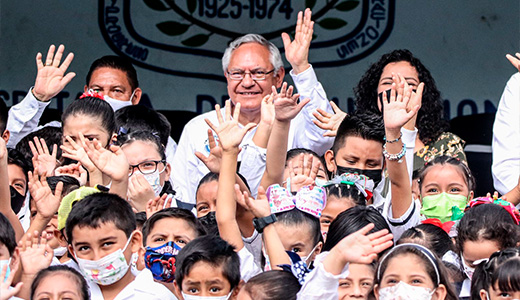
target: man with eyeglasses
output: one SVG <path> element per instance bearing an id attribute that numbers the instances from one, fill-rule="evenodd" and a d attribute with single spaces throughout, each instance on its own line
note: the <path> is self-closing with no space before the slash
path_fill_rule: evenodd
<path id="1" fill-rule="evenodd" d="M 272 85 L 279 89 L 284 81 L 285 72 L 280 52 L 276 46 L 258 34 L 248 34 L 233 40 L 225 51 L 222 60 L 223 71 L 226 77 L 228 94 L 233 106 L 240 102 L 241 106 L 239 123 L 243 125 L 253 122 L 258 124 L 261 119 L 261 107 L 262 99 L 271 92 Z M 312 28 L 311 13 L 308 9 L 303 17 L 303 12 L 299 12 L 295 38 L 292 42 L 287 34 L 282 34 L 286 56 L 292 67 L 290 74 L 302 98 L 310 98 L 311 100 L 291 123 L 288 145 L 289 149 L 296 148 L 304 148 L 312 150 L 321 155 L 332 146 L 333 138 L 323 137 L 324 131 L 313 124 L 312 112 L 319 108 L 328 112 L 333 113 L 322 87 L 316 78 L 308 61 L 308 52 L 310 43 L 312 39 Z M 214 124 L 218 124 L 217 116 L 215 111 L 211 111 L 193 119 L 184 127 L 173 162 L 173 172 L 172 177 L 177 186 L 185 188 L 185 199 L 195 202 L 198 182 L 210 170 L 195 156 L 196 151 L 207 157 L 210 153 L 209 141 L 207 134 L 208 126 L 204 120 L 208 119 Z M 239 156 L 239 171 L 247 180 L 254 196 L 265 168 L 265 150 L 252 143 L 256 128 L 246 134 L 241 145 L 242 150 Z"/>

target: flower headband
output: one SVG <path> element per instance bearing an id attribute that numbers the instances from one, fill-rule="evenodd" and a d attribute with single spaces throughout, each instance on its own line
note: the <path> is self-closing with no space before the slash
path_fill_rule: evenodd
<path id="1" fill-rule="evenodd" d="M 322 187 L 314 186 L 307 186 L 303 187 L 294 195 L 284 188 L 277 184 L 269 186 L 266 192 L 271 211 L 271 213 L 279 213 L 292 210 L 292 209 L 296 208 L 317 218 L 320 218 L 322 211 L 326 204 L 326 192 Z"/>
<path id="2" fill-rule="evenodd" d="M 489 197 L 479 197 L 474 199 L 469 202 L 468 203 L 465 209 L 465 212 L 471 208 L 482 204 L 494 204 L 499 205 L 505 209 L 511 216 L 516 224 L 519 225 L 520 221 L 520 212 L 516 208 L 514 205 L 507 201 L 500 199 L 496 199 Z"/>
<path id="3" fill-rule="evenodd" d="M 83 93 L 79 98 L 80 99 L 82 99 L 86 97 L 90 97 L 97 98 L 103 100 L 104 100 L 104 97 L 102 93 L 101 92 L 97 92 L 91 89 L 87 90 L 89 91 Z"/>
<path id="4" fill-rule="evenodd" d="M 324 183 L 324 187 L 333 185 L 337 185 L 342 184 L 356 187 L 360 193 L 362 193 L 367 201 L 371 199 L 373 195 L 374 181 L 370 179 L 364 175 L 360 175 L 356 173 L 343 173 L 343 174 L 336 176 L 325 184 Z"/>

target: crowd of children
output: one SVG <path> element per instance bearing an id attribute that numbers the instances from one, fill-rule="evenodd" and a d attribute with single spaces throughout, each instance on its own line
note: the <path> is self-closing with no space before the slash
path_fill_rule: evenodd
<path id="1" fill-rule="evenodd" d="M 520 200 L 520 186 L 503 195 L 474 195 L 476 183 L 464 157 L 464 141 L 448 131 L 447 122 L 443 119 L 439 92 L 427 68 L 407 50 L 394 50 L 372 65 L 355 88 L 357 111 L 348 115 L 328 100 L 307 59 L 314 26 L 309 9 L 299 13 L 293 42 L 287 34 L 282 34 L 287 60 L 292 64 L 296 88 L 283 83 L 279 50 L 260 36 L 250 34 L 232 43 L 222 58 L 231 100 L 187 125 L 178 148 L 170 136 L 170 125 L 163 115 L 144 106 L 137 106 L 142 93 L 132 65 L 117 57 L 103 57 L 95 62 L 88 73 L 84 94 L 65 109 L 60 123 L 36 127 L 46 103 L 74 77 L 74 73 L 65 74 L 74 56 L 62 59 L 64 48 L 51 46 L 44 64 L 41 53 L 37 55 L 38 75 L 34 86 L 21 104 L 9 110 L 0 102 L 0 299 L 182 299 L 186 300 L 263 299 L 402 299 L 520 299 L 520 214 L 515 206 Z M 257 66 L 253 47 L 271 52 L 265 69 Z M 205 140 L 203 149 L 185 146 L 191 140 Z M 520 70 L 520 55 L 507 57 Z M 238 61 L 239 52 L 245 69 L 229 68 Z M 179 163 L 189 170 L 179 182 Z M 262 99 L 256 107 L 244 99 Z M 274 85 L 264 89 L 272 75 Z M 193 137 L 194 127 L 201 135 Z"/>

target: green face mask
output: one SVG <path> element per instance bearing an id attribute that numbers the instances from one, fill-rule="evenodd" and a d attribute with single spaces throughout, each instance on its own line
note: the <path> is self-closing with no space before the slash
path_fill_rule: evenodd
<path id="1" fill-rule="evenodd" d="M 438 219 L 443 222 L 451 221 L 453 213 L 453 207 L 457 207 L 459 211 L 464 211 L 466 205 L 468 200 L 467 196 L 460 195 L 456 195 L 445 193 L 441 193 L 436 195 L 428 196 L 422 198 L 422 205 L 421 214 L 429 218 L 434 218 Z"/>

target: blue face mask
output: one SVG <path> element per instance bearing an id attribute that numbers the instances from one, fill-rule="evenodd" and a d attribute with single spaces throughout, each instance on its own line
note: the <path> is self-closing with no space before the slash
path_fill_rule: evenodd
<path id="1" fill-rule="evenodd" d="M 10 259 L 6 260 L 0 260 L 0 272 L 2 271 L 5 265 L 7 265 L 7 268 L 6 273 L 4 278 L 4 282 L 6 282 L 8 277 L 9 277 L 10 273 Z"/>
<path id="2" fill-rule="evenodd" d="M 172 240 L 158 247 L 153 248 L 151 247 L 146 247 L 146 250 L 144 258 L 146 267 L 152 272 L 154 279 L 159 281 L 166 282 L 173 282 L 175 273 L 175 268 L 176 256 L 182 248 L 176 244 Z"/>

